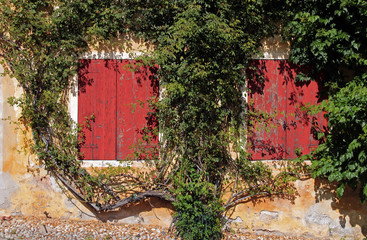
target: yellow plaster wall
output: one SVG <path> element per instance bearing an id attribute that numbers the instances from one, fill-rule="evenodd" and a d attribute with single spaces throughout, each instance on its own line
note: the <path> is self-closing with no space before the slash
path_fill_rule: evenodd
<path id="1" fill-rule="evenodd" d="M 3 98 L 4 100 L 2 108 L 3 108 L 3 114 L 2 123 L 4 127 L 3 130 L 3 171 L 8 172 L 14 176 L 21 175 L 25 175 L 24 160 L 24 156 L 21 156 L 18 152 L 18 142 L 20 137 L 21 137 L 16 129 L 16 125 L 11 122 L 16 121 L 17 117 L 16 110 L 7 103 L 6 99 L 13 96 L 17 93 L 19 94 L 16 83 L 15 79 L 12 79 L 5 75 L 2 79 L 2 84 Z"/>
<path id="2" fill-rule="evenodd" d="M 97 43 L 89 46 L 89 53 L 96 52 L 102 55 L 110 53 L 112 59 L 115 53 L 130 53 L 133 58 L 135 53 L 148 53 L 152 51 L 155 47 L 155 45 L 148 42 L 143 42 L 141 39 L 137 38 L 132 34 L 125 34 L 123 35 L 119 35 L 115 38 L 110 39 L 112 40 Z"/>
<path id="3" fill-rule="evenodd" d="M 31 138 L 31 134 L 21 125 L 16 123 L 21 110 L 11 106 L 7 102 L 7 98 L 14 96 L 21 96 L 22 90 L 18 85 L 17 81 L 6 76 L 1 77 L 3 102 L 2 106 L 3 112 L 3 116 L 1 120 L 1 124 L 3 135 L 3 149 L 2 172 L 9 174 L 19 187 L 12 193 L 11 202 L 11 208 L 1 210 L 6 214 L 36 216 L 44 216 L 45 211 L 56 217 L 62 217 L 68 212 L 64 205 L 65 197 L 56 187 L 51 185 L 51 181 L 47 175 L 46 171 L 39 167 L 30 152 L 29 145 Z"/>
<path id="4" fill-rule="evenodd" d="M 276 36 L 269 38 L 265 39 L 261 42 L 262 46 L 259 50 L 260 53 L 259 56 L 254 56 L 254 58 L 276 59 L 288 59 L 290 52 L 290 46 L 289 42 L 286 42 L 282 40 L 280 36 Z"/>

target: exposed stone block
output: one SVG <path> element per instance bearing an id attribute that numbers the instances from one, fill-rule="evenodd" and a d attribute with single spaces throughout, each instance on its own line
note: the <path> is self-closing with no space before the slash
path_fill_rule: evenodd
<path id="1" fill-rule="evenodd" d="M 264 222 L 268 223 L 272 221 L 277 221 L 279 217 L 279 212 L 275 211 L 271 211 L 263 210 L 260 212 L 260 220 Z"/>

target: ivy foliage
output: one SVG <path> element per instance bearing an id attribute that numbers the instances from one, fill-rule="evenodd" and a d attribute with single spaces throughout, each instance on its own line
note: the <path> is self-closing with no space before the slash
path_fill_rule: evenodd
<path id="1" fill-rule="evenodd" d="M 77 134 L 78 128 L 71 120 L 67 107 L 67 100 L 73 76 L 77 74 L 77 65 L 80 54 L 87 51 L 89 45 L 103 39 L 115 36 L 120 26 L 125 24 L 125 17 L 115 3 L 108 1 L 43 1 L 0 0 L 0 46 L 1 62 L 5 69 L 5 73 L 17 79 L 24 92 L 19 98 L 12 97 L 8 102 L 21 108 L 20 120 L 32 133 L 34 142 L 33 149 L 41 163 L 54 176 L 61 179 L 63 183 L 73 184 L 80 194 L 79 199 L 95 202 L 91 197 L 96 188 L 102 187 L 101 183 L 93 181 L 88 173 L 81 168 L 77 160 L 79 156 L 78 147 L 79 142 Z M 115 194 L 109 194 L 115 197 Z"/>
<path id="2" fill-rule="evenodd" d="M 354 189 L 360 188 L 361 199 L 365 200 L 367 196 L 366 140 L 367 128 L 367 110 L 366 105 L 367 97 L 366 93 L 367 81 L 366 69 L 367 65 L 367 34 L 365 24 L 367 20 L 367 1 L 351 0 L 332 0 L 330 1 L 306 1 L 300 4 L 291 2 L 295 10 L 291 20 L 288 24 L 286 30 L 292 43 L 291 59 L 295 62 L 301 64 L 308 64 L 313 67 L 313 71 L 310 75 L 322 72 L 324 83 L 329 89 L 329 99 L 321 104 L 321 109 L 327 112 L 328 124 L 328 129 L 319 135 L 324 137 L 323 142 L 313 154 L 314 177 L 325 176 L 331 181 L 339 182 L 337 193 L 340 198 L 343 194 L 345 186 L 348 185 Z"/>
<path id="3" fill-rule="evenodd" d="M 243 113 L 247 107 L 243 98 L 243 94 L 245 83 L 244 70 L 259 47 L 262 39 L 272 33 L 275 29 L 266 10 L 271 4 L 258 1 L 184 1 L 182 6 L 171 3 L 166 7 L 178 10 L 169 26 L 164 27 L 156 40 L 159 44 L 154 52 L 154 60 L 159 66 L 160 84 L 164 92 L 159 107 L 160 130 L 163 137 L 162 168 L 168 163 L 174 168 L 167 177 L 172 179 L 173 191 L 178 200 L 174 202 L 177 234 L 184 239 L 221 239 L 222 214 L 227 208 L 222 199 L 227 186 L 226 177 L 230 176 L 243 184 L 236 183 L 232 186 L 233 194 L 227 206 L 232 206 L 244 197 L 262 192 L 266 195 L 276 193 L 274 186 L 278 186 L 268 168 L 260 163 L 255 164 L 248 161 L 249 154 L 245 151 L 244 123 L 246 119 Z M 176 153 L 171 159 L 165 154 Z M 231 151 L 237 153 L 235 157 L 231 155 Z M 256 185 L 255 190 L 251 193 L 251 188 Z M 269 182 L 269 189 L 264 188 Z M 257 174 L 251 174 L 257 170 Z"/>
<path id="4" fill-rule="evenodd" d="M 0 0 L 0 53 L 8 75 L 17 79 L 24 92 L 21 97 L 9 99 L 11 104 L 21 107 L 20 121 L 32 131 L 34 142 L 33 149 L 39 160 L 51 174 L 61 181 L 74 195 L 91 209 L 98 212 L 110 210 L 150 197 L 159 197 L 173 202 L 176 209 L 175 220 L 176 234 L 184 239 L 221 239 L 225 211 L 254 196 L 267 196 L 273 194 L 283 194 L 292 189 L 288 183 L 296 178 L 288 173 L 295 169 L 284 166 L 275 177 L 269 167 L 260 162 L 252 163 L 248 158 L 245 123 L 247 119 L 244 113 L 247 108 L 243 96 L 245 81 L 244 70 L 259 47 L 262 39 L 278 31 L 278 24 L 273 24 L 284 15 L 283 5 L 276 1 L 244 1 L 180 0 L 174 1 L 146 0 L 107 1 L 103 0 L 45 1 Z M 149 174 L 154 174 L 153 180 L 128 169 L 111 169 L 94 177 L 80 166 L 78 146 L 81 142 L 78 138 L 79 126 L 71 120 L 67 108 L 67 97 L 73 78 L 77 73 L 78 57 L 99 41 L 107 42 L 120 34 L 130 34 L 155 44 L 155 50 L 141 58 L 148 65 L 159 65 L 158 74 L 162 91 L 162 98 L 156 105 L 162 136 L 160 157 L 150 165 L 154 167 Z M 256 112 L 249 113 L 256 120 Z M 85 122 L 93 121 L 93 116 Z"/>
<path id="5" fill-rule="evenodd" d="M 357 80 L 354 80 L 332 97 L 329 102 L 323 104 L 324 109 L 328 111 L 329 126 L 332 127 L 325 139 L 325 143 L 320 146 L 315 153 L 317 159 L 312 163 L 315 170 L 314 174 L 317 176 L 326 176 L 330 182 L 336 181 L 340 183 L 337 192 L 340 198 L 343 194 L 345 186 L 348 185 L 354 189 L 360 186 L 360 198 L 365 201 L 367 194 L 367 181 L 366 183 L 367 171 L 366 163 L 367 157 L 367 143 L 366 139 L 367 135 L 367 113 L 366 109 L 367 99 L 367 87 L 363 84 L 357 82 Z"/>
<path id="6" fill-rule="evenodd" d="M 88 2 L 80 1 L 59 1 L 55 4 L 55 1 L 4 1 L 0 2 L 1 7 L 0 12 L 0 40 L 2 63 L 8 67 L 6 73 L 17 79 L 24 91 L 23 95 L 19 99 L 11 98 L 10 102 L 21 107 L 21 120 L 32 129 L 36 149 L 46 148 L 50 151 L 62 151 L 66 153 L 60 160 L 58 156 L 53 156 L 59 163 L 68 162 L 64 157 L 75 159 L 77 138 L 69 139 L 69 133 L 75 131 L 71 123 L 65 102 L 70 84 L 70 77 L 75 75 L 79 55 L 88 49 L 88 43 L 107 36 L 104 32 L 113 32 L 111 22 L 120 15 L 114 13 L 109 7 L 109 1 Z M 51 157 L 41 155 L 40 160 Z M 48 154 L 41 150 L 37 153 Z M 46 165 L 52 163 L 45 161 Z M 91 7 L 95 12 L 90 12 Z M 106 23 L 102 26 L 101 22 Z"/>

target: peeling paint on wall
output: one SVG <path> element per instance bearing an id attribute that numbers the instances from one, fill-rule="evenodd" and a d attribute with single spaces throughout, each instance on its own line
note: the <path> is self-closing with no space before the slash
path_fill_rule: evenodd
<path id="1" fill-rule="evenodd" d="M 14 181 L 10 174 L 9 174 L 5 172 L 0 172 L 0 209 L 7 209 L 11 207 L 11 197 L 14 191 L 18 190 L 19 188 L 18 184 Z"/>

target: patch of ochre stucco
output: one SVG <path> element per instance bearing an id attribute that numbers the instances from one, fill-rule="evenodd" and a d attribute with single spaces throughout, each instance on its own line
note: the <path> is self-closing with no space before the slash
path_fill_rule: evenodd
<path id="1" fill-rule="evenodd" d="M 35 177 L 29 181 L 21 182 L 19 185 L 19 189 L 13 194 L 11 211 L 16 214 L 19 214 L 29 216 L 45 216 L 46 213 L 53 217 L 64 217 L 69 211 L 65 206 L 64 202 L 65 196 L 61 192 L 57 192 L 49 185 L 49 181 L 48 177 L 41 178 Z"/>
<path id="2" fill-rule="evenodd" d="M 20 109 L 10 105 L 7 101 L 8 98 L 13 96 L 18 97 L 22 94 L 22 90 L 15 79 L 9 78 L 9 76 L 4 76 L 2 79 L 3 108 L 3 118 L 1 119 L 3 128 L 3 164 L 2 162 L 3 171 L 11 174 L 15 179 L 22 180 L 27 173 L 29 162 L 32 158 L 31 157 L 29 143 L 30 145 L 31 136 L 30 131 L 26 130 L 22 124 L 18 122 L 18 118 L 20 115 Z"/>

